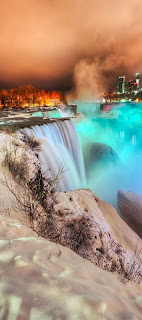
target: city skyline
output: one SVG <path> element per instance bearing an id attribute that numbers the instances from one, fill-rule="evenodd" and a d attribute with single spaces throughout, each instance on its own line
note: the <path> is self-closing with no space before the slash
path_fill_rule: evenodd
<path id="1" fill-rule="evenodd" d="M 118 79 L 117 92 L 120 93 L 131 93 L 133 92 L 138 93 L 138 91 L 142 88 L 140 87 L 141 81 L 140 73 L 136 72 L 138 73 L 135 73 L 135 77 L 133 76 L 130 80 L 126 79 L 125 75 L 121 76 L 120 75 Z"/>

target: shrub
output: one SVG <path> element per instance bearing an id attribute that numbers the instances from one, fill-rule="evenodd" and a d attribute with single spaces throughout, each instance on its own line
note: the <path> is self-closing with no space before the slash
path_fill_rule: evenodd
<path id="1" fill-rule="evenodd" d="M 36 139 L 33 137 L 28 136 L 26 133 L 22 133 L 22 141 L 26 143 L 26 144 L 31 150 L 35 152 L 36 151 L 37 153 L 40 149 L 40 142 Z"/>
<path id="2" fill-rule="evenodd" d="M 23 151 L 22 155 L 17 158 L 16 157 L 16 151 L 14 156 L 10 149 L 9 151 L 6 147 L 5 150 L 5 156 L 2 166 L 3 164 L 3 167 L 7 168 L 11 174 L 13 179 L 18 182 L 24 181 L 25 182 L 27 178 L 28 173 L 27 166 L 27 160 L 25 152 Z"/>

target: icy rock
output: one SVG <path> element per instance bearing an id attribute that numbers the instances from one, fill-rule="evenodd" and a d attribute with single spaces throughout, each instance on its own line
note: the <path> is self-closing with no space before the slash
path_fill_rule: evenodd
<path id="1" fill-rule="evenodd" d="M 131 192 L 130 191 L 126 192 L 119 190 L 118 193 L 118 204 L 121 215 L 125 222 L 137 233 L 140 238 L 142 238 L 142 195 Z"/>

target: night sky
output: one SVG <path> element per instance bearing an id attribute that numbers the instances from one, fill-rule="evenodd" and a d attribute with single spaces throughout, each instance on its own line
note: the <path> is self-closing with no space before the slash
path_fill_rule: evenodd
<path id="1" fill-rule="evenodd" d="M 31 83 L 35 86 L 50 89 L 56 89 L 67 90 L 75 86 L 79 93 L 91 87 L 94 92 L 110 90 L 114 89 L 117 83 L 117 77 L 121 74 L 131 78 L 135 72 L 142 72 L 142 0 L 54 0 L 0 0 L 0 87 L 13 87 L 22 84 Z"/>

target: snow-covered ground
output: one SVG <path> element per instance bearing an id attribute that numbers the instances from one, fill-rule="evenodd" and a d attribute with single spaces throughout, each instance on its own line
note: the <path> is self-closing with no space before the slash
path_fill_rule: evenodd
<path id="1" fill-rule="evenodd" d="M 55 244 L 37 236 L 35 232 L 24 226 L 15 218 L 9 218 L 3 212 L 0 216 L 0 312 L 0 319 L 3 320 L 101 320 L 131 320 L 138 320 L 142 319 L 142 302 L 141 287 L 131 282 L 126 285 L 120 282 L 116 276 L 97 267 L 88 261 L 80 257 L 68 248 Z"/>

